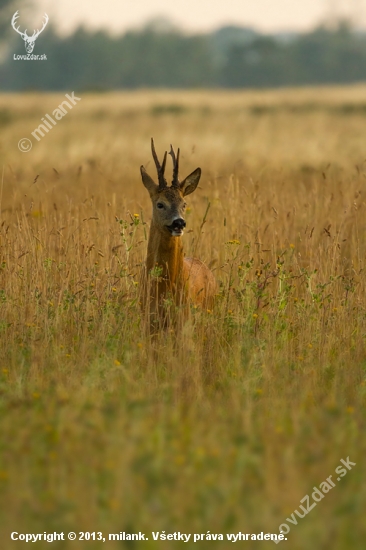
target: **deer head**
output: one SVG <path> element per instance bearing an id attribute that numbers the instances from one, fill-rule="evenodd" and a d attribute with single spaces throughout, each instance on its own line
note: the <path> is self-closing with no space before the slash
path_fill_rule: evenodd
<path id="1" fill-rule="evenodd" d="M 162 164 L 159 163 L 155 149 L 153 139 L 151 139 L 151 144 L 152 154 L 156 166 L 158 178 L 158 184 L 156 184 L 142 165 L 140 169 L 143 183 L 148 191 L 153 205 L 153 225 L 160 231 L 173 237 L 178 237 L 182 235 L 186 224 L 184 217 L 186 205 L 184 197 L 192 193 L 196 188 L 201 176 L 201 169 L 197 168 L 181 182 L 178 180 L 179 166 L 179 157 L 180 151 L 179 148 L 176 155 L 171 145 L 170 153 L 173 163 L 173 177 L 171 186 L 169 188 L 164 175 L 166 166 L 167 152 L 164 155 Z"/>
<path id="2" fill-rule="evenodd" d="M 46 13 L 44 15 L 44 20 L 42 28 L 39 30 L 34 30 L 33 35 L 28 37 L 27 33 L 27 29 L 23 32 L 20 31 L 20 26 L 16 27 L 16 23 L 19 16 L 19 10 L 13 16 L 11 23 L 14 30 L 19 33 L 22 38 L 25 42 L 25 48 L 27 53 L 32 53 L 34 48 L 35 42 L 41 32 L 43 31 L 47 24 L 49 19 Z"/>

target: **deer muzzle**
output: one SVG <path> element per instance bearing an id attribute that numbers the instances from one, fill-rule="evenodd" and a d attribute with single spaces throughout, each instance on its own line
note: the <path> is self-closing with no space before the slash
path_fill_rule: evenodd
<path id="1" fill-rule="evenodd" d="M 184 219 L 182 218 L 176 218 L 169 227 L 168 225 L 167 227 L 169 231 L 170 231 L 173 236 L 181 236 L 183 233 L 185 226 L 186 228 L 186 223 Z"/>

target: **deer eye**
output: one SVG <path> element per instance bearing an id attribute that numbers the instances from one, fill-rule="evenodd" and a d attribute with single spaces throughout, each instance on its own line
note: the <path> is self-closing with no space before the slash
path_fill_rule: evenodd
<path id="1" fill-rule="evenodd" d="M 166 206 L 162 203 L 161 202 L 157 203 L 157 208 L 162 209 L 166 208 L 164 207 Z"/>

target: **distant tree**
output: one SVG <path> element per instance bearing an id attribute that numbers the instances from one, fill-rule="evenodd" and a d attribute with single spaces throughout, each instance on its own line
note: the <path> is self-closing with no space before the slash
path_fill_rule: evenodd
<path id="1" fill-rule="evenodd" d="M 279 40 L 275 37 L 260 36 L 248 44 L 233 46 L 228 53 L 226 62 L 220 72 L 219 82 L 222 86 L 238 88 L 245 87 L 268 87 L 333 83 L 345 83 L 366 80 L 366 37 L 362 34 L 356 34 L 346 22 L 340 22 L 337 28 L 329 29 L 321 27 L 309 33 L 292 37 L 290 41 Z"/>
<path id="2" fill-rule="evenodd" d="M 238 46 L 246 46 L 252 42 L 259 36 L 257 32 L 250 28 L 232 25 L 228 25 L 220 28 L 212 32 L 210 36 L 211 46 L 214 58 L 214 62 L 217 68 L 219 69 L 226 63 L 228 54 L 233 47 Z"/>
<path id="3" fill-rule="evenodd" d="M 261 87 L 278 86 L 283 83 L 286 66 L 285 58 L 286 56 L 286 46 L 275 40 L 275 38 L 267 36 L 260 36 L 248 44 L 240 46 L 238 45 L 232 47 L 229 52 L 227 57 L 227 61 L 221 72 L 220 82 L 222 86 L 235 88 L 248 87 Z"/>
<path id="4" fill-rule="evenodd" d="M 129 88 L 150 86 L 157 87 L 201 87 L 213 85 L 214 75 L 209 39 L 204 35 L 186 36 L 180 33 L 156 33 L 147 29 L 140 33 L 130 32 L 123 36 L 116 45 L 116 54 L 120 60 L 115 74 L 117 87 L 125 87 Z"/>
<path id="5" fill-rule="evenodd" d="M 299 37 L 293 46 L 292 55 L 292 65 L 298 69 L 293 72 L 295 84 L 334 83 L 344 83 L 366 80 L 366 36 L 355 34 L 347 22 L 340 22 L 337 28 L 330 30 L 319 28 L 311 33 Z"/>
<path id="6" fill-rule="evenodd" d="M 10 13 L 10 9 L 11 5 L 15 2 L 12 0 L 0 0 L 0 41 L 3 36 L 4 36 L 7 26 L 9 26 L 8 14 Z"/>

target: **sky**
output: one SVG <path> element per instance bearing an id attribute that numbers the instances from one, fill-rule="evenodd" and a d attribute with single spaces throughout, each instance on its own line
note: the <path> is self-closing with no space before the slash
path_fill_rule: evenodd
<path id="1" fill-rule="evenodd" d="M 200 0 L 34 0 L 37 6 L 37 10 L 33 10 L 32 17 L 39 17 L 43 12 L 47 12 L 51 19 L 63 33 L 69 33 L 81 24 L 92 29 L 104 28 L 114 33 L 119 33 L 129 28 L 140 27 L 153 17 L 164 16 L 188 32 L 209 31 L 226 24 L 236 24 L 253 27 L 263 32 L 306 31 L 326 20 L 332 12 L 340 16 L 350 16 L 361 26 L 366 26 L 366 0 Z"/>

